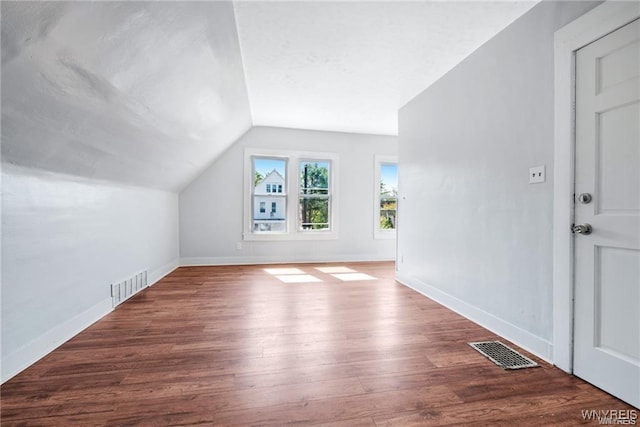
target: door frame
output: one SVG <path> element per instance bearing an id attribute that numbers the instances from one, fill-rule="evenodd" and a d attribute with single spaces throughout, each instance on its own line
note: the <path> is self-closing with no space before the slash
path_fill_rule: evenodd
<path id="1" fill-rule="evenodd" d="M 553 221 L 553 363 L 561 369 L 569 373 L 573 372 L 574 279 L 573 275 L 574 253 L 573 239 L 570 228 L 573 223 L 574 211 L 575 153 L 575 57 L 576 51 L 588 44 L 618 29 L 640 17 L 640 1 L 625 2 L 609 0 L 578 18 L 555 32 L 554 47 L 554 194 Z"/>

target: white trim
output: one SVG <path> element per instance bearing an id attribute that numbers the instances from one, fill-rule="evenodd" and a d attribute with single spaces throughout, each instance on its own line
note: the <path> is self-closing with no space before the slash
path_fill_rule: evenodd
<path id="1" fill-rule="evenodd" d="M 425 296 L 472 321 L 477 324 L 502 337 L 549 363 L 552 363 L 553 348 L 552 343 L 502 319 L 490 313 L 480 309 L 421 281 L 415 278 L 400 274 L 396 274 L 396 280 L 402 284 Z"/>
<path id="2" fill-rule="evenodd" d="M 113 310 L 111 296 L 72 318 L 56 326 L 12 353 L 2 358 L 1 369 L 1 382 L 4 383 L 48 354 L 108 314 Z M 177 259 L 154 270 L 148 274 L 148 286 L 151 286 L 178 267 Z"/>
<path id="3" fill-rule="evenodd" d="M 607 1 L 559 30 L 555 34 L 555 86 L 554 175 L 553 256 L 553 361 L 555 365 L 567 372 L 571 373 L 573 369 L 573 239 L 569 229 L 573 219 L 574 167 L 574 127 L 575 51 L 640 17 L 640 2 L 629 2 Z"/>
<path id="4" fill-rule="evenodd" d="M 397 233 L 397 229 L 389 230 L 382 230 L 380 227 L 380 188 L 379 184 L 381 178 L 380 169 L 383 164 L 398 164 L 398 156 L 382 155 L 374 155 L 374 203 L 373 207 L 374 217 L 373 229 L 374 239 L 396 239 Z M 397 212 L 396 217 L 397 219 Z"/>
<path id="5" fill-rule="evenodd" d="M 338 191 L 339 171 L 339 157 L 337 153 L 284 150 L 262 149 L 247 147 L 244 151 L 244 166 L 243 173 L 244 177 L 243 210 L 243 241 L 280 241 L 303 240 L 334 240 L 339 238 L 338 225 L 339 198 Z M 251 226 L 253 209 L 251 200 L 253 180 L 249 171 L 253 171 L 252 157 L 260 157 L 281 158 L 286 161 L 287 170 L 285 174 L 287 205 L 286 232 L 280 233 L 254 233 Z M 330 230 L 305 231 L 299 230 L 298 217 L 298 197 L 299 193 L 298 170 L 300 162 L 311 160 L 330 160 L 329 182 L 330 204 Z"/>
<path id="6" fill-rule="evenodd" d="M 55 349 L 112 311 L 112 299 L 109 297 L 97 304 L 74 317 L 56 326 L 17 350 L 2 358 L 2 371 L 1 375 L 3 383 L 42 358 Z"/>
<path id="7" fill-rule="evenodd" d="M 393 261 L 396 260 L 384 257 L 377 258 L 369 254 L 358 254 L 351 255 L 347 258 L 336 258 L 335 255 L 325 256 L 314 255 L 312 256 L 293 256 L 289 255 L 283 256 L 275 256 L 271 255 L 263 256 L 237 257 L 189 257 L 181 258 L 180 263 L 181 266 L 211 266 L 234 265 L 251 265 L 284 264 L 307 263 L 336 263 L 359 262 L 370 262 Z"/>
<path id="8" fill-rule="evenodd" d="M 148 287 L 153 285 L 172 272 L 180 266 L 179 259 L 175 259 L 170 262 L 164 265 L 159 267 L 152 271 L 148 273 L 147 284 Z"/>

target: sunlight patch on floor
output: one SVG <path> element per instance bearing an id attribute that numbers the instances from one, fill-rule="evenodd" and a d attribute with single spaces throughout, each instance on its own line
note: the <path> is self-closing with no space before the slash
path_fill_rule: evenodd
<path id="1" fill-rule="evenodd" d="M 356 273 L 333 274 L 330 274 L 334 277 L 340 280 L 345 281 L 357 281 L 372 280 L 376 280 L 376 278 L 372 276 L 368 275 L 364 273 L 359 273 L 355 272 Z"/>
<path id="2" fill-rule="evenodd" d="M 282 267 L 284 268 L 265 268 L 264 271 L 269 274 L 272 275 L 284 283 L 306 283 L 321 282 L 324 281 L 310 274 L 306 274 L 301 268 Z M 343 281 L 360 281 L 375 280 L 377 278 L 345 266 L 335 265 L 334 266 L 314 267 L 318 272 L 328 274 L 337 279 Z"/>
<path id="3" fill-rule="evenodd" d="M 284 283 L 305 283 L 318 282 L 322 282 L 322 280 L 315 277 L 311 275 L 305 274 L 290 274 L 286 275 L 276 275 L 275 277 L 282 281 Z"/>
<path id="4" fill-rule="evenodd" d="M 338 273 L 354 273 L 358 272 L 350 268 L 342 266 L 332 266 L 330 267 L 316 267 L 315 269 L 321 272 L 329 274 Z"/>

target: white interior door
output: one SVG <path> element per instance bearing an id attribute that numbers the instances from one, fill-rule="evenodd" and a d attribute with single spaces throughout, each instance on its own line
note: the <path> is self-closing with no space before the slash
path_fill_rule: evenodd
<path id="1" fill-rule="evenodd" d="M 576 132 L 575 225 L 591 225 L 591 234 L 575 234 L 574 273 L 575 297 L 574 356 L 574 374 L 631 404 L 640 408 L 640 19 L 631 23 L 579 50 L 576 57 Z M 585 196 L 579 197 L 583 193 L 592 195 L 591 201 Z"/>

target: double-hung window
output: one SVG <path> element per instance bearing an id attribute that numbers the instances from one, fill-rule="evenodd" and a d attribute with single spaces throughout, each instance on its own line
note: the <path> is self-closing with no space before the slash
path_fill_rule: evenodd
<path id="1" fill-rule="evenodd" d="M 299 162 L 299 225 L 302 230 L 326 230 L 330 229 L 330 217 L 331 195 L 329 186 L 330 176 L 330 161 L 304 160 Z"/>
<path id="2" fill-rule="evenodd" d="M 251 163 L 251 199 L 252 211 L 250 228 L 252 232 L 258 233 L 261 232 L 285 232 L 287 228 L 286 217 L 287 207 L 286 193 L 273 193 L 272 188 L 285 182 L 287 170 L 287 159 L 274 157 L 265 157 L 253 157 Z M 267 206 L 270 206 L 270 210 L 267 210 Z"/>
<path id="3" fill-rule="evenodd" d="M 375 180 L 374 217 L 374 237 L 379 239 L 390 238 L 395 238 L 396 234 L 397 220 L 398 188 L 398 171 L 397 158 L 394 156 L 383 156 L 379 155 L 375 157 L 375 172 L 376 176 Z"/>
<path id="4" fill-rule="evenodd" d="M 338 156 L 333 153 L 323 153 L 265 150 L 246 148 L 245 153 L 245 174 L 246 178 L 245 195 L 244 240 L 253 240 L 325 239 L 337 238 L 335 183 L 337 178 Z"/>

